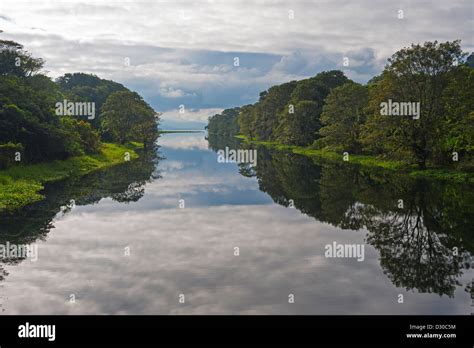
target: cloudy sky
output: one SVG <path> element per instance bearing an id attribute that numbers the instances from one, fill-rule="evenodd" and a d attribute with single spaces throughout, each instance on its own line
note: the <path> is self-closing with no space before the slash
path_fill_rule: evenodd
<path id="1" fill-rule="evenodd" d="M 473 52 L 474 4 L 473 0 L 434 0 L 406 1 L 378 0 L 252 1 L 248 0 L 212 1 L 122 1 L 80 1 L 47 1 L 1 0 L 0 5 L 0 37 L 21 42 L 31 53 L 46 60 L 46 69 L 51 77 L 56 77 L 69 72 L 86 72 L 117 81 L 138 92 L 157 110 L 164 113 L 164 119 L 179 121 L 205 121 L 208 116 L 226 108 L 255 102 L 260 92 L 275 84 L 312 76 L 321 71 L 332 69 L 343 69 L 349 77 L 359 82 L 364 82 L 381 71 L 388 57 L 399 48 L 415 43 L 433 40 L 443 41 L 461 39 L 464 51 Z M 178 113 L 179 105 L 185 105 L 185 114 Z M 343 65 L 344 57 L 348 58 L 348 66 Z"/>

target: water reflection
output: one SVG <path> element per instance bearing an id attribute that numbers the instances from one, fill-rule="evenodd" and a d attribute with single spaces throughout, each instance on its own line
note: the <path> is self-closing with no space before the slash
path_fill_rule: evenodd
<path id="1" fill-rule="evenodd" d="M 47 198 L 43 200 L 18 210 L 0 212 L 0 244 L 4 246 L 7 242 L 17 245 L 23 245 L 45 240 L 46 236 L 54 226 L 54 219 L 58 216 L 63 216 L 71 211 L 74 206 L 94 205 L 104 198 L 110 197 L 114 201 L 123 203 L 136 202 L 144 195 L 146 184 L 160 177 L 156 169 L 159 158 L 158 152 L 144 154 L 137 160 L 125 163 L 106 170 L 99 171 L 83 177 L 78 177 L 47 185 L 42 193 Z M 18 258 L 2 258 L 0 261 L 7 264 L 16 264 L 24 258 Z M 0 276 L 6 276 L 6 272 L 0 264 Z"/>
<path id="2" fill-rule="evenodd" d="M 45 200 L 13 214 L 1 216 L 0 225 L 2 242 L 39 243 L 38 262 L 24 261 L 3 265 L 8 274 L 0 284 L 0 308 L 7 314 L 367 314 L 469 314 L 471 270 L 467 261 L 472 253 L 472 235 L 469 231 L 469 223 L 472 219 L 472 194 L 469 189 L 444 183 L 427 182 L 351 166 L 315 163 L 305 157 L 259 149 L 258 165 L 254 167 L 217 162 L 215 150 L 226 146 L 238 146 L 237 139 L 209 141 L 210 151 L 202 134 L 169 134 L 159 139 L 161 160 L 130 163 L 82 178 L 48 186 Z M 324 257 L 324 246 L 334 241 L 345 243 L 366 243 L 364 263 L 349 259 L 328 259 Z M 406 296 L 404 305 L 397 303 L 398 294 Z M 295 304 L 288 304 L 289 293 L 295 294 Z M 185 293 L 186 303 L 180 304 L 177 297 Z M 186 201 L 184 210 L 178 207 L 179 199 Z M 236 245 L 240 250 L 240 256 L 233 255 Z M 70 294 L 75 294 L 76 302 L 70 303 Z M 459 248 L 457 257 L 452 252 L 453 246 Z M 404 202 L 402 209 L 397 206 L 401 198 Z"/>
<path id="3" fill-rule="evenodd" d="M 470 282 L 461 285 L 459 278 L 465 270 L 469 270 L 474 243 L 472 228 L 474 201 L 474 192 L 471 187 L 444 182 L 423 180 L 381 170 L 368 169 L 345 163 L 337 164 L 320 162 L 316 163 L 304 156 L 270 150 L 258 146 L 258 165 L 254 168 L 241 164 L 239 170 L 242 175 L 257 177 L 260 190 L 269 194 L 275 202 L 286 207 L 293 206 L 303 213 L 314 218 L 345 230 L 367 230 L 366 241 L 377 249 L 380 255 L 380 263 L 385 273 L 395 286 L 424 293 L 433 293 L 453 297 L 456 287 L 462 285 L 470 292 Z M 210 148 L 216 151 L 227 146 L 234 148 L 251 147 L 239 144 L 237 139 L 210 138 Z"/>

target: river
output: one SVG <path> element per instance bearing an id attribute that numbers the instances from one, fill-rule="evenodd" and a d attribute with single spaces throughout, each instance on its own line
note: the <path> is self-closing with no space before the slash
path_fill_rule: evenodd
<path id="1" fill-rule="evenodd" d="M 473 232 L 474 190 L 470 187 L 443 182 L 416 180 L 403 175 L 361 168 L 348 164 L 317 163 L 306 157 L 258 148 L 257 167 L 218 162 L 216 150 L 225 146 L 214 139 L 210 146 L 203 133 L 163 134 L 159 139 L 158 158 L 146 158 L 82 177 L 48 185 L 45 189 L 46 200 L 9 214 L 0 215 L 0 244 L 11 243 L 37 245 L 38 258 L 13 258 L 0 263 L 0 309 L 3 314 L 471 314 Z M 326 248 L 335 244 L 363 246 L 363 257 L 327 257 Z"/>

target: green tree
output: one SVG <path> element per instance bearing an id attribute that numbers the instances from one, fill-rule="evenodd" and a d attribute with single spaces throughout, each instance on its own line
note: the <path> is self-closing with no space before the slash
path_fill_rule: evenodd
<path id="1" fill-rule="evenodd" d="M 383 73 L 382 79 L 370 86 L 369 93 L 369 107 L 371 111 L 363 133 L 363 141 L 366 148 L 370 151 L 384 155 L 390 158 L 398 158 L 417 163 L 420 168 L 425 168 L 428 161 L 437 162 L 436 154 L 441 145 L 442 129 L 444 114 L 442 98 L 443 90 L 447 86 L 451 72 L 457 69 L 457 63 L 462 61 L 465 56 L 461 49 L 459 41 L 441 43 L 435 42 L 426 42 L 422 45 L 418 44 L 397 51 L 391 58 Z M 420 112 L 419 119 L 415 119 L 405 116 L 382 116 L 380 110 L 381 103 L 390 99 L 397 102 L 411 102 L 420 103 Z"/>
<path id="2" fill-rule="evenodd" d="M 87 74 L 66 74 L 55 82 L 40 72 L 43 66 L 43 60 L 33 57 L 18 43 L 6 40 L 0 40 L 0 146 L 10 157 L 11 143 L 20 149 L 22 163 L 64 159 L 70 156 L 99 151 L 101 143 L 97 128 L 96 120 L 91 124 L 86 120 L 78 120 L 74 117 L 57 115 L 55 111 L 55 104 L 65 99 L 82 102 L 87 101 L 96 103 L 97 110 L 113 92 L 126 91 L 131 94 L 123 85 Z M 134 101 L 125 112 L 130 112 L 124 121 L 130 127 L 126 135 L 130 139 L 143 142 L 147 148 L 157 137 L 157 118 L 153 109 L 134 93 Z"/>
<path id="3" fill-rule="evenodd" d="M 121 84 L 113 81 L 102 79 L 94 75 L 82 73 L 69 74 L 69 73 L 58 78 L 56 81 L 61 91 L 66 99 L 73 102 L 91 102 L 95 103 L 95 109 L 99 111 L 107 99 L 112 93 L 120 91 L 127 91 L 128 89 Z M 98 114 L 93 120 L 84 119 L 84 121 L 89 122 L 96 129 L 100 130 L 101 123 L 100 114 Z M 104 136 L 105 140 L 110 140 Z"/>
<path id="4" fill-rule="evenodd" d="M 239 113 L 240 108 L 236 107 L 223 110 L 221 114 L 216 114 L 210 117 L 208 121 L 208 126 L 205 127 L 208 131 L 209 135 L 217 135 L 227 137 L 232 137 L 236 135 L 239 131 L 239 127 L 237 121 L 237 117 Z"/>
<path id="5" fill-rule="evenodd" d="M 253 131 L 258 139 L 263 140 L 268 140 L 275 139 L 274 131 L 278 124 L 278 113 L 283 110 L 291 98 L 291 94 L 296 86 L 297 82 L 295 80 L 281 85 L 274 86 L 264 93 L 261 93 L 259 101 L 255 107 L 253 121 Z"/>
<path id="6" fill-rule="evenodd" d="M 442 151 L 447 154 L 450 161 L 452 157 L 448 155 L 453 152 L 457 152 L 459 156 L 459 162 L 464 169 L 474 168 L 474 69 L 467 66 L 462 66 L 454 71 L 447 87 L 443 92 L 443 98 L 445 113 L 442 136 Z"/>
<path id="7" fill-rule="evenodd" d="M 131 133 L 132 138 L 144 144 L 144 150 L 147 151 L 151 148 L 153 148 L 156 141 L 158 137 L 158 128 L 159 118 L 160 114 L 155 112 L 153 108 L 143 101 L 138 107 L 138 111 L 135 115 L 136 119 L 132 128 Z"/>
<path id="8" fill-rule="evenodd" d="M 324 147 L 334 151 L 341 151 L 345 150 L 354 153 L 360 153 L 361 149 L 360 138 L 359 140 L 361 128 L 365 121 L 365 113 L 364 109 L 367 107 L 368 97 L 367 87 L 361 85 L 356 83 L 347 83 L 333 89 L 325 100 L 325 104 L 321 116 L 321 120 L 323 127 L 318 131 L 321 138 L 316 141 L 318 147 Z"/>
<path id="9" fill-rule="evenodd" d="M 44 62 L 41 58 L 33 58 L 30 53 L 24 50 L 23 46 L 17 42 L 6 40 L 0 40 L 0 76 L 5 75 L 12 75 L 20 77 L 29 77 L 34 75 L 40 71 L 43 68 Z"/>
<path id="10" fill-rule="evenodd" d="M 241 107 L 238 114 L 237 121 L 239 129 L 239 132 L 246 136 L 250 138 L 254 137 L 253 127 L 252 126 L 254 122 L 254 106 L 252 105 L 246 105 L 242 107 Z"/>
<path id="11" fill-rule="evenodd" d="M 285 112 L 280 115 L 280 123 L 277 129 L 277 140 L 285 144 L 302 146 L 310 144 L 315 140 L 317 132 L 321 126 L 320 124 L 319 117 L 321 113 L 321 105 L 313 101 L 304 100 L 297 102 L 294 106 L 294 113 Z"/>
<path id="12" fill-rule="evenodd" d="M 157 126 L 158 118 L 156 113 L 136 92 L 126 91 L 120 91 L 112 94 L 108 97 L 101 110 L 102 126 L 104 131 L 110 134 L 113 140 L 123 144 L 129 141 L 138 141 L 143 142 L 146 148 L 153 144 L 157 137 L 158 131 Z"/>
<path id="13" fill-rule="evenodd" d="M 322 104 L 326 97 L 333 88 L 340 86 L 350 81 L 344 74 L 343 72 L 336 70 L 322 72 L 311 78 L 299 81 L 292 93 L 291 98 L 292 101 L 310 100 Z"/>
<path id="14" fill-rule="evenodd" d="M 325 99 L 332 89 L 349 81 L 341 71 L 333 71 L 321 72 L 314 77 L 297 82 L 295 87 L 291 93 L 291 97 L 286 106 L 280 109 L 278 116 L 278 124 L 276 128 L 273 132 L 273 138 L 285 144 L 294 145 L 310 145 L 319 137 L 318 132 L 321 126 L 320 117 Z"/>

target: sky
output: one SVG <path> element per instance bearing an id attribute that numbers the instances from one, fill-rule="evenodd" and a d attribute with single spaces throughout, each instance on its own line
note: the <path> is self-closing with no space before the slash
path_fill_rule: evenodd
<path id="1" fill-rule="evenodd" d="M 371 0 L 259 1 L 242 0 L 214 1 L 158 1 L 88 0 L 50 1 L 0 0 L 0 38 L 14 40 L 22 44 L 35 56 L 45 59 L 45 71 L 53 78 L 69 73 L 78 72 L 93 73 L 102 78 L 114 80 L 141 94 L 154 109 L 163 113 L 162 118 L 167 122 L 191 126 L 197 122 L 205 123 L 208 117 L 226 108 L 253 103 L 258 100 L 259 93 L 276 84 L 310 77 L 322 71 L 336 69 L 343 70 L 349 78 L 362 83 L 381 72 L 389 57 L 397 50 L 411 44 L 434 40 L 445 41 L 460 39 L 465 52 L 474 52 L 474 2 L 470 0 L 418 0 L 413 1 Z"/>

